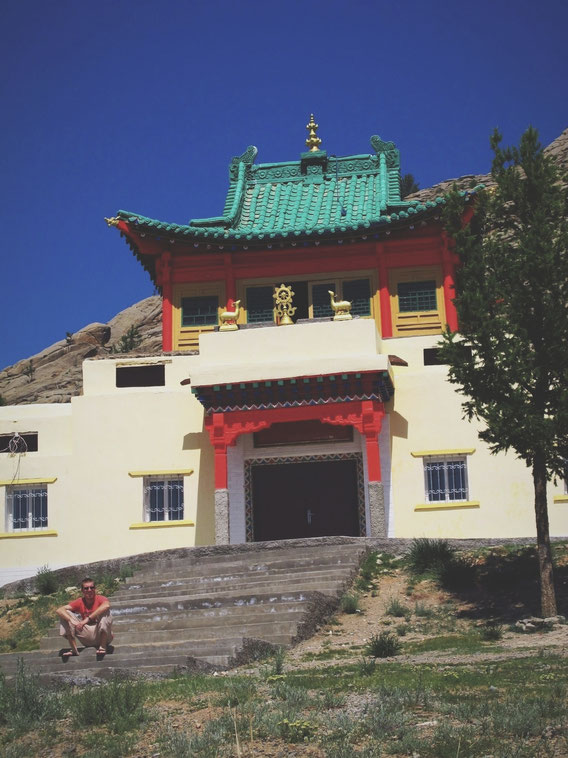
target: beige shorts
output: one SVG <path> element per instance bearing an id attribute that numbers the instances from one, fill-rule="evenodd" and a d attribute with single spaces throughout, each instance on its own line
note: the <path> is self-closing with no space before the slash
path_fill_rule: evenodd
<path id="1" fill-rule="evenodd" d="M 67 621 L 61 619 L 60 626 L 60 635 L 67 637 L 71 634 L 83 647 L 98 647 L 100 644 L 101 633 L 106 630 L 107 636 L 107 643 L 111 642 L 113 638 L 112 627 L 112 617 L 109 610 L 95 622 L 85 625 L 80 634 L 77 634 L 74 627 Z M 75 614 L 78 619 L 80 617 Z"/>

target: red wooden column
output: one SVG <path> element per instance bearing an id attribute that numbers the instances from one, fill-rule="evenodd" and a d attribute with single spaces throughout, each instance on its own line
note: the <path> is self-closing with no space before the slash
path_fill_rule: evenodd
<path id="1" fill-rule="evenodd" d="M 171 261 L 171 253 L 165 250 L 157 261 L 156 270 L 156 283 L 162 287 L 162 347 L 163 351 L 171 351 L 173 348 L 173 315 L 172 292 Z"/>
<path id="2" fill-rule="evenodd" d="M 376 248 L 378 264 L 379 280 L 379 293 L 381 324 L 381 336 L 385 338 L 392 336 L 392 321 L 389 286 L 388 275 L 388 269 L 386 263 L 385 247 L 384 243 L 377 243 Z"/>
<path id="3" fill-rule="evenodd" d="M 364 437 L 366 446 L 368 478 L 369 482 L 378 482 L 382 481 L 380 456 L 378 438 L 385 413 L 383 407 L 377 408 L 375 403 L 370 400 L 362 401 L 362 413 L 361 430 Z"/>
<path id="4" fill-rule="evenodd" d="M 458 321 L 457 312 L 453 300 L 455 296 L 455 266 L 454 257 L 450 247 L 449 239 L 447 234 L 444 230 L 441 235 L 442 241 L 443 288 L 446 317 L 447 324 L 452 331 L 458 331 Z"/>

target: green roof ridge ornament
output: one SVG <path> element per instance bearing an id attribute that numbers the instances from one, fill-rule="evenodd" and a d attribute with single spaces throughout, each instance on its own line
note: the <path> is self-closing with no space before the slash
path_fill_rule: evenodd
<path id="1" fill-rule="evenodd" d="M 310 152 L 319 152 L 322 140 L 317 135 L 317 130 L 319 127 L 319 125 L 315 123 L 313 112 L 310 116 L 310 120 L 306 127 L 309 133 L 308 137 L 305 143 L 308 148 Z"/>

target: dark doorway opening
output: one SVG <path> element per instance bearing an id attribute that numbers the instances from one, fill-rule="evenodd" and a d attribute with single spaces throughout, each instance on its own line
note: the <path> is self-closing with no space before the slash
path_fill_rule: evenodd
<path id="1" fill-rule="evenodd" d="M 359 536 L 359 517 L 357 465 L 355 460 L 326 461 L 252 465 L 252 490 L 254 533 L 255 541 L 338 535 L 349 536 Z"/>

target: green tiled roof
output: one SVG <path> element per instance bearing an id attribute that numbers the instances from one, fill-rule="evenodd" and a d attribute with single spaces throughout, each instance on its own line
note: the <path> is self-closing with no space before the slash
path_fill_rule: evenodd
<path id="1" fill-rule="evenodd" d="M 193 220 L 185 225 L 171 224 L 120 210 L 117 217 L 154 233 L 165 233 L 195 241 L 206 240 L 242 242 L 303 237 L 313 238 L 358 231 L 411 218 L 443 203 L 443 197 L 423 203 L 400 200 L 400 154 L 393 142 L 385 142 L 375 135 L 370 141 L 375 153 L 340 157 L 329 155 L 324 151 L 302 153 L 299 161 L 254 165 L 257 149 L 251 145 L 243 155 L 233 158 L 229 168 L 230 183 L 222 216 Z"/>

